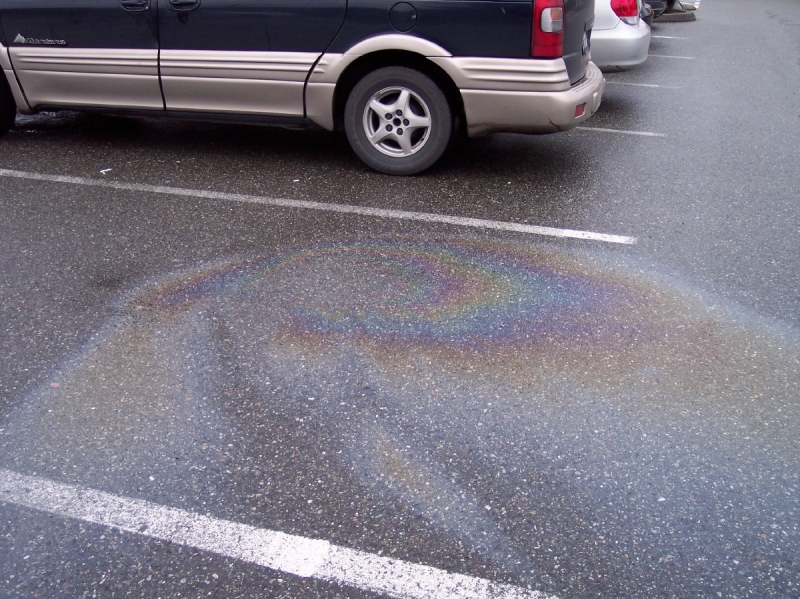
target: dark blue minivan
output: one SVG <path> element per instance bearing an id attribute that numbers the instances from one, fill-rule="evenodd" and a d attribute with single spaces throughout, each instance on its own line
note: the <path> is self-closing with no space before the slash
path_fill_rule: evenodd
<path id="1" fill-rule="evenodd" d="M 604 88 L 604 78 L 589 59 L 594 0 L 411 0 L 33 0 L 0 0 L 0 59 L 5 77 L 0 84 L 0 131 L 11 128 L 17 110 L 27 114 L 43 110 L 93 110 L 132 114 L 247 121 L 344 129 L 356 154 L 373 169 L 390 174 L 417 174 L 434 164 L 445 150 L 458 124 L 472 137 L 498 131 L 548 133 L 572 129 L 598 110 Z"/>

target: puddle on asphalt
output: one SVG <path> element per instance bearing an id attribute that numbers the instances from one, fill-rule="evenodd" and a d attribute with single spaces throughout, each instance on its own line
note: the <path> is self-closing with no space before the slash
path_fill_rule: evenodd
<path id="1" fill-rule="evenodd" d="M 632 498 L 683 500 L 687 514 L 703 519 L 716 510 L 727 489 L 708 499 L 717 480 L 732 482 L 730 496 L 743 503 L 758 498 L 766 514 L 785 513 L 780 493 L 798 483 L 783 476 L 798 471 L 798 348 L 795 337 L 778 333 L 771 325 L 710 303 L 704 296 L 646 272 L 593 255 L 540 246 L 457 240 L 435 243 L 406 240 L 323 244 L 272 256 L 230 260 L 172 276 L 128 295 L 115 319 L 5 426 L 2 462 L 8 468 L 88 481 L 161 479 L 178 479 L 185 464 L 203 464 L 203 446 L 241 429 L 233 412 L 220 407 L 219 397 L 234 390 L 255 400 L 251 420 L 287 413 L 312 423 L 343 471 L 352 472 L 370 493 L 420 514 L 429 525 L 457 538 L 494 563 L 531 565 L 526 543 L 542 533 L 531 514 L 546 519 L 555 486 L 596 517 L 612 499 L 625 507 L 626 527 L 649 517 Z M 312 439 L 298 449 L 301 461 L 312 461 L 322 448 Z M 739 471 L 764 473 L 757 485 Z M 779 489 L 770 501 L 764 497 L 764 485 Z M 548 535 L 564 524 L 553 514 Z M 270 440 L 245 438 L 240 442 L 257 446 Z M 625 498 L 616 496 L 621 479 L 626 479 Z"/>

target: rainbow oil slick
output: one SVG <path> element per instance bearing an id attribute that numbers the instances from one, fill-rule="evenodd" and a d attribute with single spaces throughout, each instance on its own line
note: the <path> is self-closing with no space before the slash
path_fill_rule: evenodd
<path id="1" fill-rule="evenodd" d="M 556 570 L 557 539 L 567 536 L 586 570 L 623 580 L 637 567 L 630 558 L 645 543 L 660 572 L 679 577 L 701 560 L 706 570 L 724 572 L 742 533 L 757 535 L 798 507 L 797 478 L 800 467 L 800 353 L 794 333 L 610 255 L 562 250 L 558 246 L 457 239 L 318 243 L 275 255 L 237 257 L 166 276 L 124 297 L 116 318 L 29 399 L 28 408 L 6 424 L 1 458 L 9 469 L 63 473 L 123 495 L 129 484 L 177 503 L 191 501 L 229 517 L 299 534 L 337 538 L 340 521 L 357 522 L 360 537 L 352 543 L 377 551 L 392 535 L 434 535 L 454 560 L 476 560 L 522 582 L 535 582 L 539 572 Z M 765 563 L 800 541 L 799 532 L 788 529 L 774 549 L 763 548 Z M 614 553 L 597 552 L 612 533 L 598 539 L 597 523 L 614 532 Z M 655 513 L 660 497 L 681 508 L 670 515 Z M 243 497 L 260 499 L 241 513 L 227 514 Z M 349 497 L 347 502 L 331 505 L 330 497 Z M 760 517 L 747 510 L 758 502 Z"/>
<path id="2" fill-rule="evenodd" d="M 289 294 L 283 307 L 287 325 L 295 332 L 383 343 L 415 343 L 462 347 L 517 341 L 551 333 L 590 332 L 592 318 L 614 309 L 628 292 L 615 281 L 599 281 L 576 269 L 568 270 L 543 255 L 526 257 L 480 247 L 462 247 L 428 243 L 357 243 L 319 246 L 274 258 L 256 259 L 214 266 L 201 273 L 193 273 L 148 290 L 137 301 L 166 308 L 188 307 L 199 300 L 214 298 L 224 301 L 258 302 L 269 289 Z"/>
<path id="3" fill-rule="evenodd" d="M 371 361 L 390 370 L 426 361 L 445 371 L 450 368 L 483 372 L 488 377 L 524 386 L 550 376 L 612 392 L 658 378 L 661 385 L 686 386 L 706 366 L 725 374 L 721 380 L 737 378 L 751 361 L 746 351 L 730 351 L 733 346 L 743 348 L 763 344 L 762 356 L 775 352 L 781 362 L 787 355 L 770 348 L 772 341 L 729 323 L 678 287 L 591 259 L 550 249 L 472 242 L 449 243 L 379 241 L 327 244 L 298 249 L 281 255 L 221 263 L 162 282 L 131 297 L 127 307 L 144 306 L 156 320 L 216 313 L 214 323 L 226 322 L 229 331 L 252 351 L 247 363 L 269 363 L 270 351 L 294 348 L 311 362 L 343 344 L 369 355 Z"/>

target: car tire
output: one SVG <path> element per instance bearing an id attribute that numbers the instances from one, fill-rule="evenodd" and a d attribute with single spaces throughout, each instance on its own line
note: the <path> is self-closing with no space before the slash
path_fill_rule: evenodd
<path id="1" fill-rule="evenodd" d="M 9 131 L 14 124 L 17 112 L 16 104 L 12 93 L 8 83 L 5 77 L 0 74 L 0 135 L 3 135 Z"/>
<path id="2" fill-rule="evenodd" d="M 347 100 L 344 114 L 345 130 L 352 149 L 366 164 L 378 172 L 394 175 L 415 175 L 427 169 L 437 162 L 449 145 L 453 132 L 452 112 L 446 96 L 435 82 L 422 72 L 406 67 L 386 67 L 371 72 L 362 78 L 354 87 Z"/>

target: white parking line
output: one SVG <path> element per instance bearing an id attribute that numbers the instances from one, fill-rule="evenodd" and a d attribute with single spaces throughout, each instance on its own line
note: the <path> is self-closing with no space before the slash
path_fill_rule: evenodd
<path id="1" fill-rule="evenodd" d="M 606 77 L 606 84 L 622 85 L 635 86 L 649 88 L 674 89 L 676 90 L 681 88 L 677 86 L 673 86 L 654 84 L 637 83 L 629 82 L 623 82 L 610 80 Z"/>
<path id="2" fill-rule="evenodd" d="M 667 137 L 666 134 L 642 131 L 620 130 L 608 128 L 592 127 L 577 127 L 576 130 L 621 134 L 654 137 L 659 137 L 663 138 Z"/>
<path id="3" fill-rule="evenodd" d="M 364 207 L 341 204 L 266 197 L 171 187 L 147 185 L 69 176 L 54 175 L 5 169 L 0 169 L 0 176 L 4 177 L 73 184 L 105 188 L 217 200 L 251 203 L 287 208 L 315 210 L 374 217 L 445 224 L 455 226 L 514 232 L 563 238 L 570 238 L 631 245 L 638 241 L 634 237 L 506 222 L 408 211 Z"/>
<path id="4" fill-rule="evenodd" d="M 664 55 L 652 54 L 648 54 L 648 58 L 652 57 L 661 58 L 680 59 L 689 60 L 693 60 L 697 59 L 695 57 L 685 56 Z"/>
<path id="5" fill-rule="evenodd" d="M 651 35 L 651 38 L 664 39 L 684 40 L 688 40 L 690 38 L 680 37 L 671 36 L 657 35 Z"/>
<path id="6" fill-rule="evenodd" d="M 461 599 L 558 599 L 540 592 L 469 576 L 337 546 L 323 540 L 311 539 L 213 518 L 141 500 L 117 496 L 91 489 L 61 483 L 0 469 L 0 500 L 27 507 L 201 550 L 301 577 L 313 578 L 402 599 L 454 598 Z"/>

